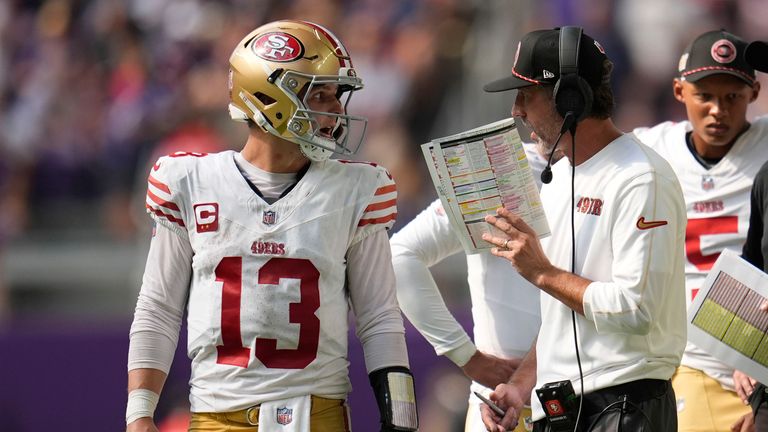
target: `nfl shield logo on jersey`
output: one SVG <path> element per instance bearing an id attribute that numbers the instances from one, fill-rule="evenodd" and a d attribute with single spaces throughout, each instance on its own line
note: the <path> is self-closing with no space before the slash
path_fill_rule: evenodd
<path id="1" fill-rule="evenodd" d="M 705 176 L 702 176 L 702 181 L 701 185 L 703 190 L 707 191 L 712 190 L 715 186 L 715 185 L 713 177 L 707 175 L 703 175 Z"/>
<path id="2" fill-rule="evenodd" d="M 292 413 L 293 409 L 285 407 L 281 408 L 277 408 L 276 413 L 276 420 L 278 424 L 285 425 L 291 423 L 292 419 Z"/>
<path id="3" fill-rule="evenodd" d="M 275 212 L 270 210 L 271 211 L 264 211 L 263 214 L 263 223 L 266 225 L 273 225 L 276 221 L 276 214 Z"/>

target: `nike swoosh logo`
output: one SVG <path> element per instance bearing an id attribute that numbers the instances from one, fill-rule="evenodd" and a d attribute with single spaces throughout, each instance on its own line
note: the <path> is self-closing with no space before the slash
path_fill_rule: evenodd
<path id="1" fill-rule="evenodd" d="M 153 171 L 157 171 L 160 167 L 160 162 L 159 162 L 155 164 L 154 163 L 153 170 Z"/>
<path id="2" fill-rule="evenodd" d="M 646 221 L 644 217 L 640 217 L 638 220 L 636 225 L 639 230 L 645 230 L 660 227 L 668 224 L 668 221 Z"/>

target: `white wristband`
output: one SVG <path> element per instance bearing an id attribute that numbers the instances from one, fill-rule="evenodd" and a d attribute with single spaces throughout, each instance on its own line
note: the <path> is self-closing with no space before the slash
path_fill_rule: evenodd
<path id="1" fill-rule="evenodd" d="M 129 392 L 126 410 L 126 424 L 129 424 L 140 418 L 147 417 L 152 418 L 160 396 L 156 393 L 146 389 L 136 389 Z"/>

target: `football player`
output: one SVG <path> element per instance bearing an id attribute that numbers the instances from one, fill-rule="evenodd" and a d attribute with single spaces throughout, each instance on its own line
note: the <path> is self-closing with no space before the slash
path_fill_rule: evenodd
<path id="1" fill-rule="evenodd" d="M 540 325 L 539 296 L 534 286 L 520 276 L 506 260 L 493 256 L 489 251 L 466 255 L 468 285 L 472 302 L 473 340 L 449 311 L 429 267 L 462 250 L 462 246 L 439 199 L 437 199 L 391 238 L 393 262 L 397 277 L 398 300 L 403 311 L 410 321 L 432 345 L 438 355 L 444 355 L 460 368 L 472 381 L 464 432 L 481 432 L 487 430 L 480 417 L 480 400 L 473 392 L 486 395 L 499 384 L 507 381 L 535 339 Z M 537 152 L 535 143 L 525 143 L 524 148 L 537 182 L 547 160 Z M 515 432 L 524 432 L 526 426 L 524 420 L 532 415 L 529 407 L 525 407 Z"/>
<path id="2" fill-rule="evenodd" d="M 768 156 L 768 117 L 747 120 L 747 107 L 759 94 L 760 84 L 756 79 L 755 69 L 768 70 L 768 65 L 750 65 L 745 56 L 749 43 L 722 29 L 701 34 L 686 49 L 679 62 L 678 77 L 673 80 L 674 97 L 685 105 L 688 121 L 666 122 L 651 128 L 635 129 L 635 134 L 670 162 L 683 188 L 688 218 L 686 233 L 686 304 L 691 304 L 706 276 L 721 252 L 727 248 L 739 253 L 746 239 L 750 214 L 750 191 L 755 175 Z M 734 422 L 750 411 L 746 401 L 753 388 L 754 380 L 726 365 L 689 342 L 679 368 L 672 379 L 678 405 L 679 431 L 729 431 Z"/>
<path id="3" fill-rule="evenodd" d="M 350 306 L 356 318 L 356 330 L 364 348 L 366 365 L 381 413 L 381 430 L 417 430 L 417 418 L 413 381 L 408 362 L 402 319 L 397 304 L 387 229 L 393 225 L 396 214 L 394 182 L 386 170 L 373 164 L 328 159 L 333 153 L 353 154 L 362 140 L 367 120 L 346 114 L 350 94 L 364 87 L 343 44 L 329 30 L 308 21 L 278 21 L 259 27 L 239 42 L 229 60 L 230 117 L 248 124 L 249 136 L 241 152 L 176 153 L 160 158 L 149 173 L 146 208 L 156 223 L 129 338 L 127 431 L 157 431 L 152 416 L 174 355 L 183 313 L 187 309 L 188 355 L 192 363 L 190 384 L 191 430 L 279 431 L 350 431 L 346 398 L 350 388 L 347 354 L 348 313 Z"/>

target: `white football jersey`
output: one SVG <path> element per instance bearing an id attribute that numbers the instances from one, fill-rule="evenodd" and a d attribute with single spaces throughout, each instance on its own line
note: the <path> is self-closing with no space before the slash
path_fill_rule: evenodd
<path id="1" fill-rule="evenodd" d="M 194 252 L 188 302 L 188 355 L 192 359 L 191 392 L 190 400 L 194 412 L 238 410 L 265 401 L 309 394 L 343 396 L 350 390 L 347 368 L 348 296 L 346 282 L 346 254 L 351 245 L 393 224 L 396 216 L 396 194 L 394 181 L 384 169 L 371 164 L 332 160 L 312 163 L 304 176 L 289 193 L 271 205 L 258 196 L 237 169 L 232 151 L 213 154 L 179 153 L 161 158 L 151 170 L 146 205 L 156 221 L 188 238 Z"/>
<path id="2" fill-rule="evenodd" d="M 747 131 L 740 136 L 727 154 L 716 165 L 709 169 L 702 166 L 691 153 L 686 144 L 686 133 L 693 129 L 688 121 L 676 123 L 666 122 L 651 128 L 641 128 L 634 131 L 638 138 L 669 161 L 681 184 L 685 200 L 688 220 L 686 232 L 686 297 L 689 307 L 707 274 L 722 251 L 728 249 L 740 253 L 746 238 L 750 213 L 750 190 L 757 171 L 768 158 L 768 117 L 762 117 L 755 120 Z M 703 370 L 729 388 L 733 388 L 732 374 L 733 369 L 721 363 L 689 343 L 682 361 L 684 365 Z"/>
<path id="3" fill-rule="evenodd" d="M 394 268 L 397 274 L 398 298 L 403 312 L 435 349 L 437 354 L 446 356 L 458 365 L 464 365 L 477 350 L 500 357 L 522 357 L 527 353 L 536 337 L 540 324 L 539 290 L 521 276 L 507 260 L 494 256 L 487 250 L 476 254 L 466 255 L 468 285 L 471 297 L 474 343 L 446 306 L 440 291 L 428 268 L 452 255 L 463 251 L 462 244 L 438 198 L 391 238 Z M 524 143 L 523 146 L 537 182 L 547 161 L 537 153 L 535 144 Z M 466 431 L 486 430 L 478 414 L 467 419 Z M 480 400 L 471 391 L 469 397 L 470 411 L 479 413 Z M 488 388 L 474 381 L 470 390 L 488 394 Z"/>

